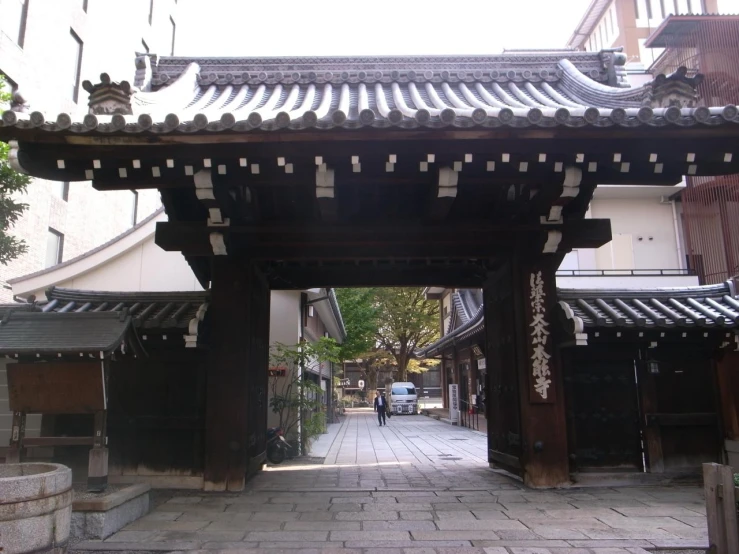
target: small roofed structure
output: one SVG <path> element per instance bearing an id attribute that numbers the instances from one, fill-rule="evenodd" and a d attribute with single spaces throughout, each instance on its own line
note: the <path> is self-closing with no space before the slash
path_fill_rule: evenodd
<path id="1" fill-rule="evenodd" d="M 169 463 L 198 475 L 199 451 L 181 452 L 179 463 L 148 445 L 162 440 L 161 431 L 150 429 L 151 441 L 146 438 L 147 432 L 136 428 L 134 418 L 143 411 L 151 419 L 186 417 L 196 422 L 203 417 L 202 405 L 166 403 L 166 398 L 152 397 L 149 391 L 158 384 L 176 390 L 193 386 L 192 396 L 197 397 L 197 386 L 204 378 L 202 364 L 204 340 L 202 331 L 209 300 L 209 292 L 160 293 L 135 292 L 131 293 L 83 291 L 53 287 L 46 291 L 46 301 L 36 303 L 0 305 L 0 353 L 15 362 L 6 364 L 10 404 L 14 428 L 7 456 L 8 461 L 22 461 L 27 447 L 56 447 L 56 460 L 75 455 L 68 447 L 89 445 L 88 489 L 103 490 L 108 484 L 108 435 L 112 437 L 113 463 L 118 473 L 124 473 L 132 463 L 153 465 Z M 54 436 L 24 437 L 25 420 L 28 413 L 54 416 L 52 424 L 43 428 L 54 430 Z M 198 425 L 180 425 L 179 434 L 198 435 Z M 94 414 L 94 428 L 80 419 L 75 414 Z M 182 447 L 176 435 L 166 439 L 171 448 Z M 137 442 L 137 449 L 131 450 L 131 442 Z M 184 439 L 185 446 L 194 439 Z M 184 408 L 186 414 L 176 413 Z"/>

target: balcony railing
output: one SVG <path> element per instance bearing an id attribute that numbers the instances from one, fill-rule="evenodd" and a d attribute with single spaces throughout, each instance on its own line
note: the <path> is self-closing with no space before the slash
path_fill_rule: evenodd
<path id="1" fill-rule="evenodd" d="M 691 269 L 595 269 L 589 270 L 587 269 L 579 270 L 558 270 L 555 276 L 580 277 L 605 276 L 632 276 L 636 277 L 651 276 L 695 276 L 696 272 Z"/>

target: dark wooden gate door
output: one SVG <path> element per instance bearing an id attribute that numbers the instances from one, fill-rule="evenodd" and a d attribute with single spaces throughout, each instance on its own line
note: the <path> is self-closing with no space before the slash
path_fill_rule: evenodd
<path id="1" fill-rule="evenodd" d="M 586 471 L 590 470 L 643 471 L 638 396 L 634 360 L 637 354 L 636 349 L 617 350 L 613 348 L 605 349 L 592 345 L 585 347 L 573 347 L 562 350 L 564 374 L 568 440 L 571 465 L 570 471 Z"/>
<path id="2" fill-rule="evenodd" d="M 646 365 L 642 392 L 645 429 L 652 447 L 650 467 L 653 472 L 700 468 L 703 462 L 718 462 L 721 446 L 714 367 L 709 352 L 696 347 L 691 348 L 686 345 L 674 345 L 670 347 L 652 349 L 648 351 L 649 360 L 657 360 L 658 364 L 651 373 Z"/>
<path id="3" fill-rule="evenodd" d="M 506 272 L 501 272 L 487 282 L 483 288 L 485 317 L 487 371 L 486 388 L 486 414 L 488 429 L 488 442 L 489 462 L 510 472 L 521 475 L 522 471 L 521 457 L 522 452 L 519 392 L 517 371 L 517 356 L 514 291 L 511 275 Z"/>
<path id="4" fill-rule="evenodd" d="M 247 473 L 252 474 L 259 470 L 265 459 L 266 451 L 266 435 L 268 411 L 267 394 L 269 358 L 269 339 L 270 293 L 268 284 L 260 269 L 250 265 L 247 270 L 251 272 L 252 287 L 250 291 L 249 314 L 250 341 L 249 358 L 247 367 L 249 371 L 247 384 L 249 397 L 248 410 L 248 445 L 247 449 L 248 459 Z"/>

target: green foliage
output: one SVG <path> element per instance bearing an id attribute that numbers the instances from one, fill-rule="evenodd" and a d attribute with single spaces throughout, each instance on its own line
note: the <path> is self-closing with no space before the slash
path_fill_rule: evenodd
<path id="1" fill-rule="evenodd" d="M 19 240 L 8 234 L 8 230 L 16 223 L 28 206 L 14 199 L 19 194 L 24 193 L 31 179 L 26 175 L 18 173 L 11 168 L 8 162 L 9 146 L 5 143 L 0 142 L 0 264 L 6 264 L 27 251 L 27 246 L 23 240 Z M 5 105 L 10 99 L 10 94 L 5 92 L 4 81 L 0 74 L 0 106 Z"/>
<path id="2" fill-rule="evenodd" d="M 739 473 L 735 473 L 734 476 L 734 480 L 735 486 L 739 487 Z"/>
<path id="3" fill-rule="evenodd" d="M 378 387 L 378 375 L 380 371 L 391 372 L 397 369 L 394 357 L 391 353 L 381 349 L 377 349 L 372 351 L 363 353 L 360 358 L 357 359 L 357 363 L 362 373 L 362 377 L 366 380 L 366 391 L 370 391 L 372 396 Z"/>
<path id="4" fill-rule="evenodd" d="M 373 349 L 375 345 L 378 322 L 377 318 L 379 309 L 376 302 L 376 289 L 341 288 L 336 290 L 336 294 L 346 331 L 347 336 L 341 346 L 340 357 L 341 361 L 352 360 L 364 353 Z"/>
<path id="5" fill-rule="evenodd" d="M 415 350 L 436 340 L 439 335 L 439 302 L 426 300 L 422 288 L 394 287 L 394 288 L 336 289 L 337 296 L 347 332 L 347 339 L 342 346 L 341 360 L 350 360 L 360 358 L 364 359 L 379 348 L 391 354 L 397 367 L 397 380 L 404 381 L 408 372 L 424 372 L 426 367 L 412 361 L 412 355 Z M 375 369 L 366 366 L 365 370 L 370 378 Z"/>
<path id="6" fill-rule="evenodd" d="M 339 347 L 333 339 L 323 337 L 314 343 L 303 342 L 298 345 L 286 345 L 278 342 L 272 345 L 270 355 L 270 368 L 285 368 L 286 376 L 271 376 L 269 380 L 270 395 L 269 402 L 270 409 L 279 416 L 279 424 L 286 436 L 294 439 L 298 433 L 298 423 L 302 419 L 302 440 L 306 444 L 325 429 L 325 415 L 322 411 L 322 399 L 323 391 L 320 386 L 299 376 L 298 368 L 304 369 L 323 362 L 338 362 Z"/>
<path id="7" fill-rule="evenodd" d="M 310 443 L 313 439 L 315 437 L 325 432 L 326 426 L 326 417 L 324 411 L 317 411 L 306 417 L 303 428 L 304 430 L 306 442 Z"/>
<path id="8" fill-rule="evenodd" d="M 392 288 L 377 289 L 376 300 L 379 311 L 380 324 L 377 335 L 378 345 L 394 356 L 398 369 L 396 380 L 404 382 L 407 378 L 408 365 L 415 350 L 431 343 L 439 338 L 439 305 L 437 301 L 426 300 L 422 288 L 394 287 Z M 412 369 L 418 371 L 422 369 L 420 365 Z"/>

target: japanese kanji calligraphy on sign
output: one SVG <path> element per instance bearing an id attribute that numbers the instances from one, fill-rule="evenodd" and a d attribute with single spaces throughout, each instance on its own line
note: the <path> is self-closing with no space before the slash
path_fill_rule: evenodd
<path id="1" fill-rule="evenodd" d="M 549 347 L 550 335 L 549 323 L 546 319 L 546 309 L 545 305 L 546 293 L 544 289 L 544 282 L 541 271 L 530 274 L 530 293 L 529 297 L 531 320 L 529 327 L 531 349 L 532 387 L 533 385 L 532 401 L 545 402 L 553 401 L 550 388 L 552 382 L 551 375 Z"/>

